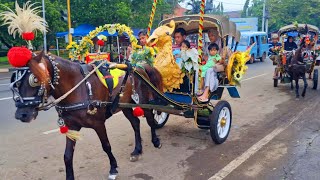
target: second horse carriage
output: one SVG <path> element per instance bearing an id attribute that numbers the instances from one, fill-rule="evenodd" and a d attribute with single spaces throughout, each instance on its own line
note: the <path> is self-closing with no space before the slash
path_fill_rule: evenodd
<path id="1" fill-rule="evenodd" d="M 291 61 L 295 54 L 296 49 L 289 51 L 284 49 L 285 40 L 286 38 L 288 42 L 288 38 L 291 34 L 302 39 L 298 44 L 301 44 L 302 41 L 306 41 L 307 44 L 310 39 L 316 42 L 319 34 L 319 29 L 315 26 L 307 24 L 294 24 L 288 25 L 283 27 L 279 29 L 278 34 L 280 38 L 282 44 L 281 48 L 278 46 L 278 55 L 274 59 L 274 65 L 276 65 L 275 72 L 274 83 L 274 87 L 278 87 L 279 79 L 281 83 L 292 83 L 292 76 L 290 71 Z M 309 79 L 312 79 L 313 83 L 312 89 L 317 89 L 318 83 L 318 69 L 314 69 L 316 64 L 316 59 L 315 44 L 307 48 L 299 47 L 305 49 L 301 55 L 303 60 L 303 64 L 306 68 L 306 72 L 309 76 Z"/>

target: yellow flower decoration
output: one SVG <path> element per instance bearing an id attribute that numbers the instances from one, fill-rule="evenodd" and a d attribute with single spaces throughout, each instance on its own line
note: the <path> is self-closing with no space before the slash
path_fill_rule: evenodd
<path id="1" fill-rule="evenodd" d="M 98 38 L 100 40 L 107 41 L 107 37 L 104 35 L 99 35 Z"/>
<path id="2" fill-rule="evenodd" d="M 132 44 L 133 49 L 133 53 L 146 54 L 149 60 L 147 61 L 152 61 L 154 57 L 158 51 L 158 49 L 154 47 L 145 47 L 144 50 L 142 46 L 138 45 L 138 41 L 134 35 L 133 36 L 133 32 L 130 27 L 125 26 L 127 25 L 119 24 L 105 24 L 105 25 L 97 27 L 86 36 L 84 37 L 83 38 L 79 45 L 78 45 L 74 42 L 71 43 L 67 48 L 69 51 L 69 57 L 74 60 L 74 59 L 84 57 L 89 53 L 90 48 L 94 45 L 91 39 L 95 37 L 100 33 L 104 31 L 108 31 L 110 35 L 118 32 L 120 36 L 124 33 L 126 33 L 130 39 L 130 43 Z M 98 38 L 99 39 L 106 41 L 107 39 L 108 38 L 102 35 L 99 35 Z"/>

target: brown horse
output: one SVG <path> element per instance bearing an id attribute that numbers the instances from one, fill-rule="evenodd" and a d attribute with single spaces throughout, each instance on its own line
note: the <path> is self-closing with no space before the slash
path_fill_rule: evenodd
<path id="1" fill-rule="evenodd" d="M 97 112 L 93 115 L 87 114 L 88 103 L 95 100 L 103 102 L 111 102 L 118 96 L 121 103 L 134 103 L 131 96 L 134 89 L 139 96 L 139 103 L 148 103 L 150 99 L 148 98 L 153 96 L 144 83 L 139 81 L 129 71 L 126 82 L 126 76 L 120 78 L 119 83 L 113 91 L 112 95 L 109 94 L 110 91 L 103 85 L 95 74 L 90 77 L 56 106 L 59 116 L 69 128 L 69 130 L 79 131 L 82 127 L 87 128 L 91 128 L 95 130 L 101 142 L 103 150 L 107 153 L 110 161 L 109 179 L 114 179 L 117 175 L 117 161 L 112 153 L 105 126 L 105 120 L 115 113 L 122 110 L 123 113 L 130 122 L 134 130 L 135 136 L 135 147 L 131 155 L 131 160 L 137 160 L 142 153 L 141 137 L 140 132 L 140 119 L 134 116 L 132 108 L 122 109 L 117 107 L 117 102 L 104 106 L 95 104 L 97 108 Z M 29 122 L 37 117 L 39 109 L 39 105 L 45 102 L 48 96 L 52 96 L 56 99 L 63 95 L 72 88 L 84 78 L 85 74 L 83 69 L 79 63 L 68 61 L 56 56 L 47 56 L 42 52 L 35 56 L 28 62 L 27 67 L 18 68 L 11 80 L 11 88 L 14 94 L 14 98 L 17 109 L 15 114 L 15 118 L 24 122 Z M 76 141 L 72 140 L 67 137 L 64 158 L 66 170 L 66 179 L 70 180 L 74 179 L 73 164 L 73 157 Z M 137 68 L 140 74 L 149 79 L 159 90 L 163 89 L 161 75 L 157 70 L 145 64 L 142 68 Z M 151 129 L 152 142 L 155 147 L 160 148 L 161 146 L 160 141 L 155 132 L 155 126 L 154 115 L 150 109 L 144 109 L 144 114 Z M 87 65 L 83 65 L 89 71 L 93 70 L 93 66 Z M 121 86 L 124 86 L 123 95 L 119 96 Z M 110 112 L 113 107 L 115 112 Z"/>

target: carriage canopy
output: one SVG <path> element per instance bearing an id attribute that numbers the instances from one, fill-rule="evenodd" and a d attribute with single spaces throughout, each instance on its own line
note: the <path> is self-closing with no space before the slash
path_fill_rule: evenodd
<path id="1" fill-rule="evenodd" d="M 290 25 L 288 25 L 283 27 L 279 29 L 278 34 L 281 36 L 289 32 L 298 32 L 299 34 L 303 34 L 307 33 L 305 31 L 305 25 L 309 26 L 308 27 L 308 31 L 313 33 L 314 34 L 318 35 L 319 33 L 319 28 L 313 25 L 307 24 L 300 24 L 296 25 L 292 24 Z"/>
<path id="2" fill-rule="evenodd" d="M 168 25 L 172 19 L 173 20 L 174 20 L 176 24 L 176 28 L 181 28 L 185 29 L 188 34 L 197 33 L 198 33 L 199 29 L 199 25 L 200 15 L 185 15 L 187 16 L 175 17 L 167 19 L 164 20 L 159 23 L 159 26 L 164 25 Z M 230 26 L 228 18 L 224 17 L 225 16 L 211 15 L 204 15 L 204 19 L 203 24 L 204 28 L 203 29 L 204 32 L 209 30 L 210 29 L 216 29 L 218 32 L 220 37 L 224 37 L 228 35 L 229 35 L 229 26 Z M 231 27 L 234 28 L 235 31 L 235 27 Z"/>

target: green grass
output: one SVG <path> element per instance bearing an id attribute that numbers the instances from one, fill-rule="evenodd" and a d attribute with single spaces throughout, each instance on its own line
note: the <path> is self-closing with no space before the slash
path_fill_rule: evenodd
<path id="1" fill-rule="evenodd" d="M 8 63 L 8 60 L 6 56 L 4 57 L 0 57 L 0 62 L 1 64 Z"/>
<path id="2" fill-rule="evenodd" d="M 8 68 L 13 67 L 9 64 L 0 64 L 0 69 L 4 68 Z"/>

